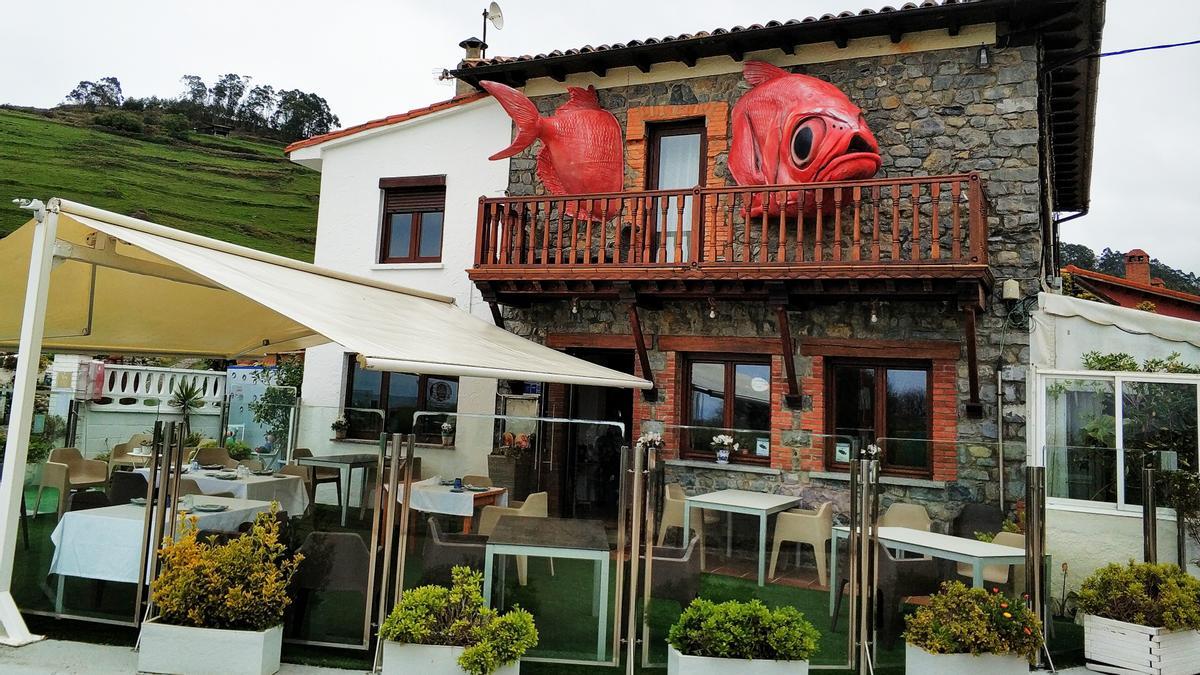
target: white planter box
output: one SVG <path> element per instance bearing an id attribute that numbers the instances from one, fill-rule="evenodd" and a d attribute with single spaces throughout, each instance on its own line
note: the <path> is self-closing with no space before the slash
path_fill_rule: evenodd
<path id="1" fill-rule="evenodd" d="M 1193 675 L 1200 660 L 1200 632 L 1189 630 L 1171 632 L 1164 628 L 1147 627 L 1086 614 L 1084 618 L 1085 640 L 1085 657 L 1091 669 L 1102 673 L 1161 675 Z"/>
<path id="2" fill-rule="evenodd" d="M 385 640 L 383 647 L 382 675 L 465 675 L 465 671 L 458 665 L 457 660 L 464 651 L 463 647 L 409 644 Z M 520 671 L 520 663 L 516 662 L 499 668 L 494 675 L 518 675 Z"/>
<path id="3" fill-rule="evenodd" d="M 282 624 L 260 632 L 189 627 L 162 624 L 153 619 L 141 625 L 138 671 L 179 675 L 271 675 L 279 671 L 283 629 Z"/>
<path id="4" fill-rule="evenodd" d="M 1026 675 L 1029 671 L 1029 661 L 1023 656 L 1012 654 L 933 654 L 920 647 L 906 643 L 905 656 L 906 673 L 925 675 Z"/>
<path id="5" fill-rule="evenodd" d="M 809 661 L 793 661 L 754 659 L 750 660 L 695 656 L 681 654 L 673 646 L 669 646 L 668 657 L 668 675 L 755 675 L 807 675 L 809 671 Z"/>

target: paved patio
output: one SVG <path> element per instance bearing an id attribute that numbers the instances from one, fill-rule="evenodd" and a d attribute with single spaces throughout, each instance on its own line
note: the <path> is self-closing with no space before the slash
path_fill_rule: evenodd
<path id="1" fill-rule="evenodd" d="M 127 675 L 136 672 L 137 654 L 129 648 L 122 646 L 102 645 L 56 640 L 46 640 L 21 648 L 0 647 L 0 670 L 7 675 L 75 675 Z M 287 664 L 278 672 L 282 675 L 320 675 L 325 674 L 354 675 L 365 674 L 365 671 L 356 671 Z"/>

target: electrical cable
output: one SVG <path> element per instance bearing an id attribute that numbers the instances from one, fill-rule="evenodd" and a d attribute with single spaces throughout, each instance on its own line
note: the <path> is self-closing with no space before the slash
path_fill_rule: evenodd
<path id="1" fill-rule="evenodd" d="M 1094 57 L 1099 58 L 1122 55 L 1146 51 L 1167 49 L 1186 46 L 1200 45 L 1200 39 L 1185 42 L 1154 45 L 1100 53 Z"/>

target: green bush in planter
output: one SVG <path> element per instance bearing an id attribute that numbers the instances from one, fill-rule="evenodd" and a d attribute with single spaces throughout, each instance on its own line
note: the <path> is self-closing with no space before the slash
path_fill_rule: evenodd
<path id="1" fill-rule="evenodd" d="M 531 613 L 517 607 L 502 615 L 485 606 L 481 591 L 482 574 L 467 567 L 460 566 L 452 568 L 452 588 L 433 585 L 418 587 L 404 593 L 400 602 L 386 619 L 379 632 L 381 639 L 413 644 L 466 647 L 458 662 L 459 666 L 470 675 L 490 675 L 501 667 L 517 661 L 529 649 L 537 645 L 538 635 Z"/>
<path id="2" fill-rule="evenodd" d="M 717 604 L 703 599 L 696 599 L 689 605 L 669 631 L 668 641 L 676 650 L 685 655 L 724 658 L 804 661 L 817 651 L 820 633 L 795 607 L 783 606 L 771 609 L 758 600 L 746 602 L 730 601 Z"/>
<path id="3" fill-rule="evenodd" d="M 1200 582 L 1174 564 L 1149 564 L 1130 561 L 1127 565 L 1113 563 L 1097 570 L 1084 580 L 1079 593 L 1079 607 L 1084 613 L 1143 626 L 1165 628 L 1171 631 L 1190 629 L 1200 630 Z"/>
<path id="4" fill-rule="evenodd" d="M 1035 614 L 1020 601 L 1012 600 L 995 589 L 990 593 L 983 589 L 968 588 L 962 582 L 952 581 L 943 584 L 940 591 L 930 597 L 929 605 L 921 608 L 906 618 L 907 625 L 904 637 L 907 643 L 920 647 L 933 654 L 1016 654 L 1028 657 L 1035 656 L 1041 645 L 1041 625 Z"/>

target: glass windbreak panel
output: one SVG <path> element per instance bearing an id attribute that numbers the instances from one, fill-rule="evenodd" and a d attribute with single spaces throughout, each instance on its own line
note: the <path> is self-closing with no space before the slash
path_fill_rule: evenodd
<path id="1" fill-rule="evenodd" d="M 1046 381 L 1045 394 L 1046 407 L 1045 418 L 1046 438 L 1047 496 L 1054 497 L 1113 503 L 1118 499 L 1117 471 L 1118 455 L 1114 448 L 1116 440 L 1114 387 L 1112 381 L 1085 379 L 1054 379 Z"/>
<path id="2" fill-rule="evenodd" d="M 351 359 L 349 377 L 349 391 L 346 401 L 347 414 L 345 419 L 348 424 L 347 435 L 352 438 L 368 439 L 377 438 L 382 429 L 378 426 L 380 421 L 372 414 L 360 414 L 357 410 L 371 410 L 385 408 L 381 392 L 384 372 L 359 368 L 356 362 Z"/>
<path id="3" fill-rule="evenodd" d="M 680 463 L 679 439 L 702 431 L 674 425 L 660 425 L 664 446 L 649 459 L 643 546 L 640 561 L 643 588 L 634 610 L 640 614 L 641 666 L 661 668 L 667 661 L 667 634 L 691 601 L 701 598 L 715 602 L 760 600 L 771 607 L 796 607 L 821 630 L 819 648 L 811 660 L 812 665 L 843 666 L 847 663 L 847 629 L 850 600 L 836 603 L 844 573 L 830 574 L 845 569 L 846 543 L 833 527 L 844 521 L 843 506 L 849 499 L 846 481 L 813 478 L 807 485 L 789 484 L 779 476 L 756 476 L 751 480 L 729 480 L 726 468 L 693 461 Z M 798 430 L 786 440 L 802 458 L 821 456 L 838 448 L 858 448 L 856 437 L 826 436 Z M 881 662 L 888 665 L 903 663 L 903 642 L 897 638 L 891 651 L 881 648 Z M 706 435 L 720 432 L 741 439 L 744 432 L 733 429 L 704 429 Z M 835 603 L 839 612 L 836 628 L 829 630 Z M 789 460 L 776 460 L 775 468 L 792 469 Z"/>
<path id="4" fill-rule="evenodd" d="M 409 213 L 397 213 L 390 216 L 389 236 L 387 242 L 386 258 L 409 258 L 411 253 L 413 214 Z"/>
<path id="5" fill-rule="evenodd" d="M 441 256 L 443 229 L 443 212 L 429 212 L 421 214 L 420 227 L 420 240 L 418 248 L 418 257 L 427 258 L 436 258 Z"/>
<path id="6" fill-rule="evenodd" d="M 1148 467 L 1164 470 L 1197 471 L 1197 385 L 1189 383 L 1145 382 L 1123 381 L 1121 389 L 1123 445 L 1126 449 L 1125 474 L 1125 501 L 1129 504 L 1143 504 L 1142 469 Z M 1156 489 L 1157 503 L 1164 506 L 1168 496 L 1165 487 L 1165 481 L 1160 481 Z"/>
<path id="7" fill-rule="evenodd" d="M 525 655 L 524 662 L 549 659 L 590 664 L 615 664 L 614 631 L 620 615 L 628 542 L 622 542 L 625 478 L 624 429 L 618 424 L 537 416 L 541 406 L 567 405 L 568 397 L 529 395 L 504 397 L 503 407 L 513 415 L 473 415 L 431 410 L 418 411 L 412 424 L 417 429 L 447 425 L 453 438 L 439 448 L 418 442 L 413 448 L 421 468 L 408 496 L 397 487 L 396 504 L 409 506 L 402 574 L 404 588 L 449 584 L 454 566 L 468 566 L 484 576 L 484 596 L 492 606 L 505 611 L 518 605 L 532 613 L 539 632 L 539 644 Z"/>
<path id="8" fill-rule="evenodd" d="M 834 427 L 837 435 L 855 438 L 860 445 L 865 446 L 875 442 L 878 435 L 875 426 L 875 369 L 871 367 L 844 365 L 834 365 L 833 390 L 835 400 Z"/>
<path id="9" fill-rule="evenodd" d="M 352 412 L 379 425 L 385 411 L 365 408 L 352 411 L 334 406 L 305 405 L 300 407 L 297 446 L 290 461 L 271 474 L 246 478 L 244 486 L 221 480 L 216 486 L 226 490 L 245 491 L 245 498 L 258 501 L 275 500 L 287 517 L 281 517 L 283 538 L 291 555 L 298 552 L 305 556 L 289 590 L 293 602 L 286 617 L 284 638 L 287 642 L 340 646 L 365 649 L 370 641 L 368 616 L 382 555 L 373 555 L 386 510 L 377 508 L 380 495 L 375 487 L 392 462 L 380 453 L 378 433 L 373 441 L 339 439 L 331 428 L 338 419 L 350 419 Z"/>
<path id="10" fill-rule="evenodd" d="M 915 468 L 924 469 L 930 465 L 929 449 L 926 439 L 931 438 L 929 400 L 928 371 L 888 368 L 886 379 L 886 427 L 892 442 L 887 444 L 885 462 L 888 467 Z"/>
<path id="11" fill-rule="evenodd" d="M 735 385 L 733 419 L 733 426 L 737 428 L 759 429 L 768 430 L 770 426 L 770 366 L 766 364 L 734 364 L 734 381 Z"/>
<path id="12" fill-rule="evenodd" d="M 421 378 L 416 375 L 400 373 L 388 373 L 387 396 L 387 433 L 409 433 L 412 428 L 412 416 L 419 404 Z"/>

